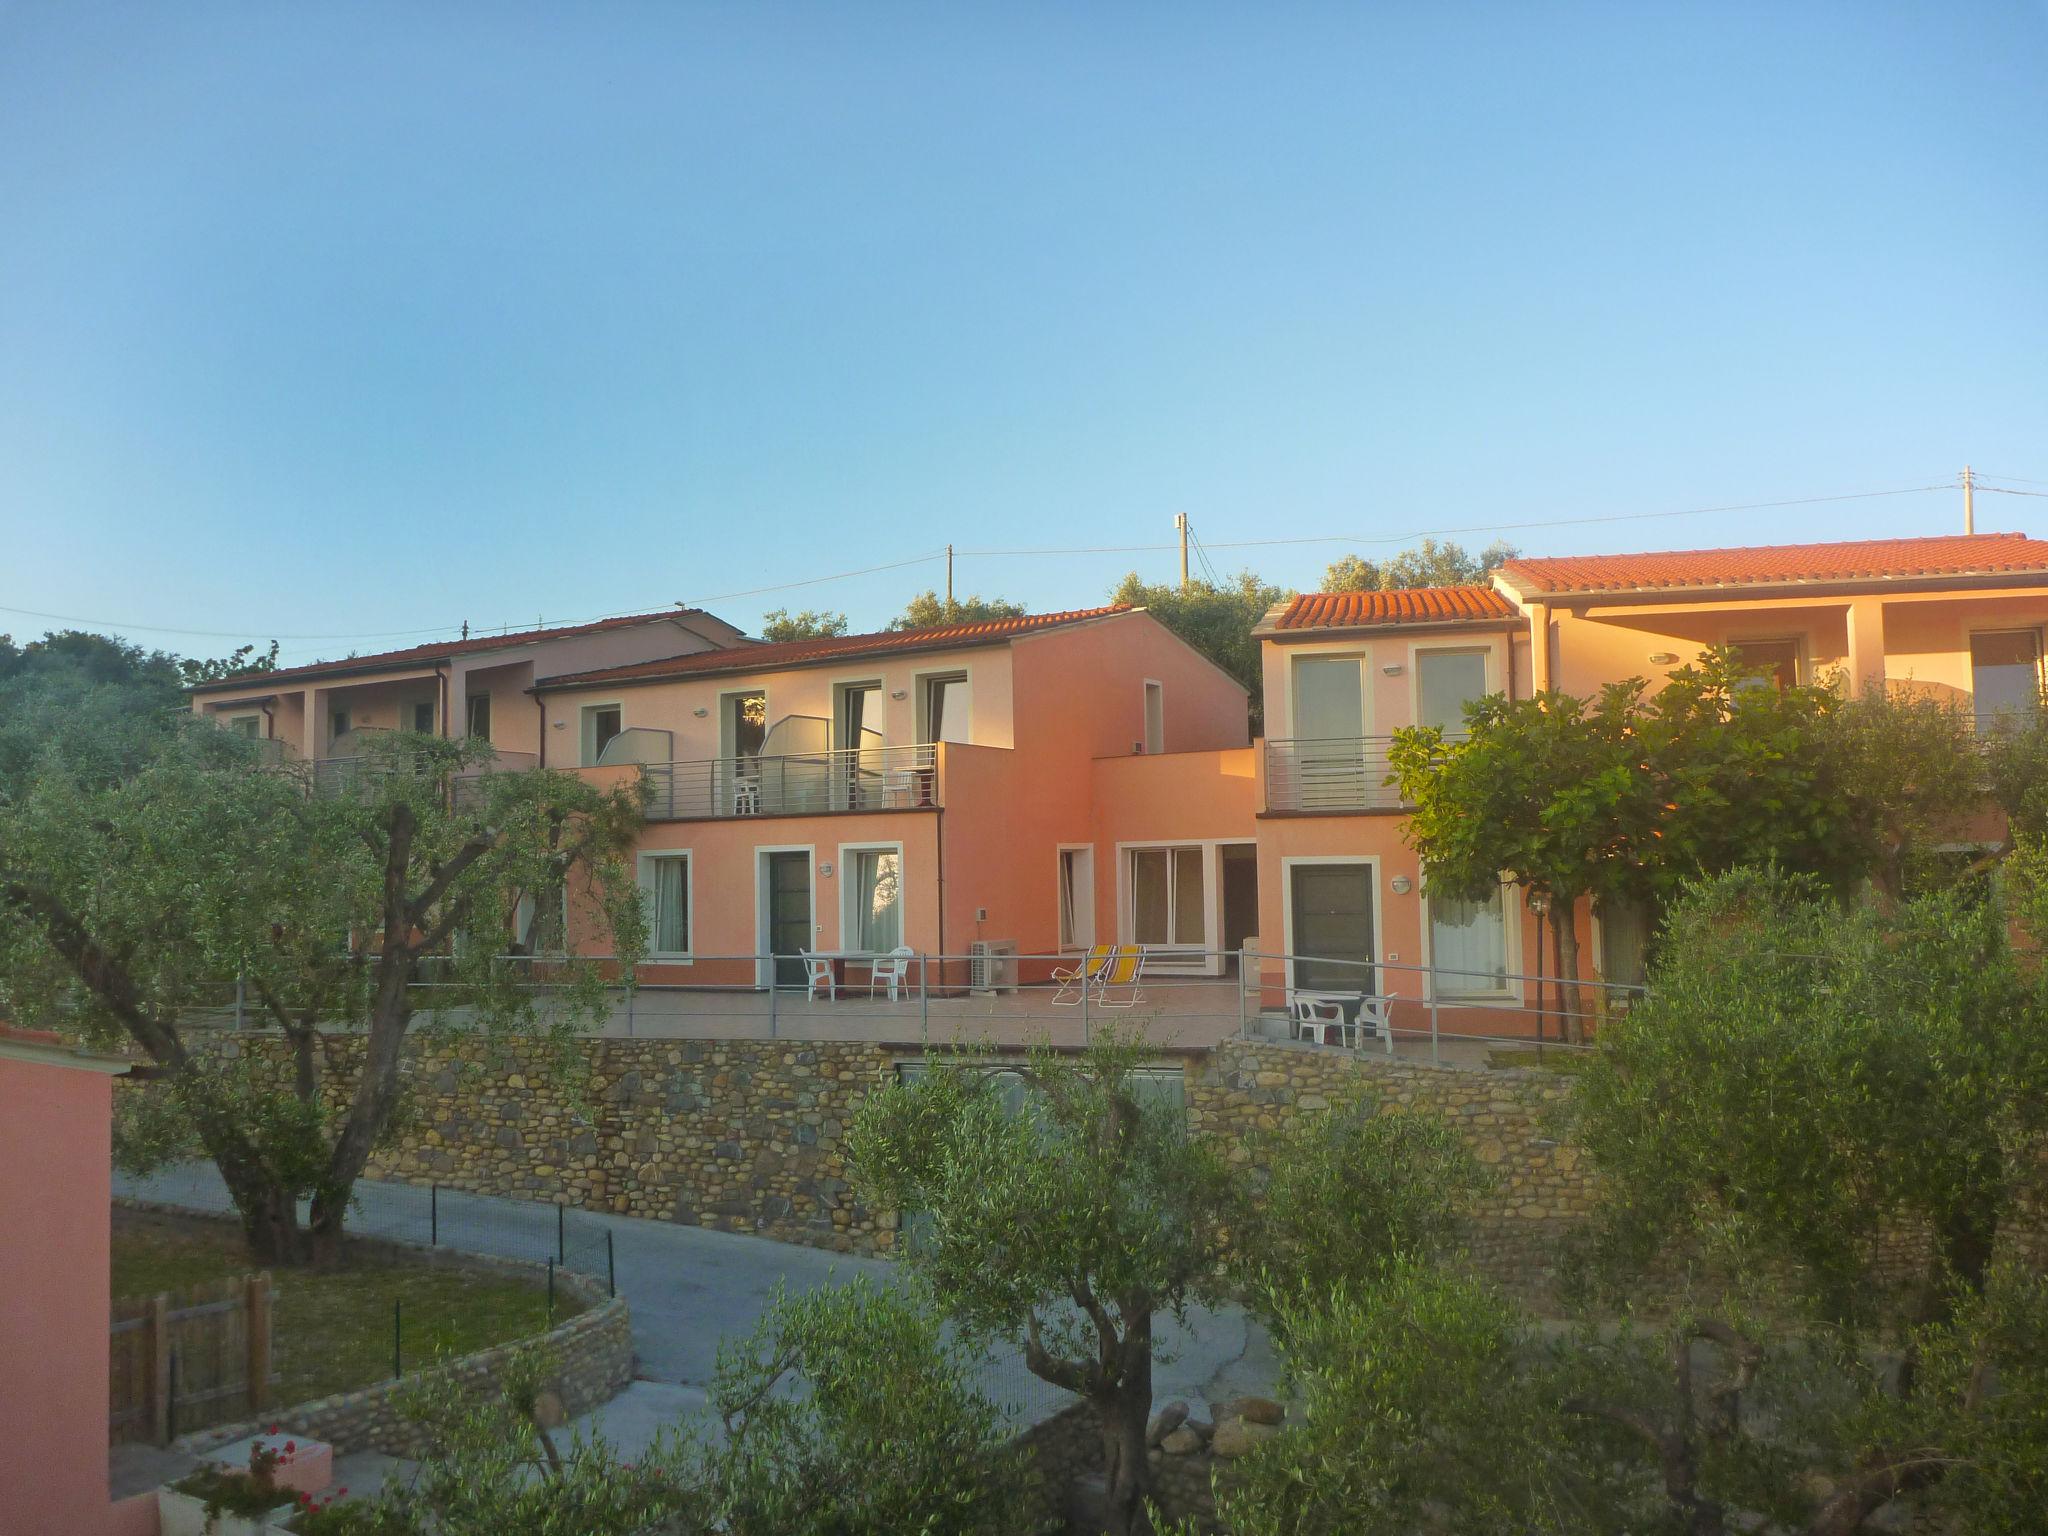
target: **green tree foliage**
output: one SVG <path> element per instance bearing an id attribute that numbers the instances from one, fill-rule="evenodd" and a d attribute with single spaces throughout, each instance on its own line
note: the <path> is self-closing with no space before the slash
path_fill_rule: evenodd
<path id="1" fill-rule="evenodd" d="M 1289 1427 L 1233 1464 L 1231 1479 L 1217 1488 L 1218 1523 L 1226 1536 L 1410 1536 L 1424 1531 L 1473 1536 L 1562 1536 L 1644 1529 L 1624 1523 L 1633 1504 L 1596 1444 L 1577 1434 L 1563 1413 L 1556 1375 L 1541 1364 L 1541 1346 L 1517 1310 L 1469 1278 L 1414 1258 L 1390 1264 L 1372 1285 L 1288 1302 L 1276 1333 L 1297 1410 Z M 1197 1536 L 1192 1520 L 1176 1536 Z"/>
<path id="2" fill-rule="evenodd" d="M 1461 1136 L 1441 1116 L 1392 1108 L 1366 1097 L 1354 1104 L 1287 1117 L 1277 1131 L 1254 1136 L 1248 1147 L 1253 1162 L 1265 1170 L 1237 1222 L 1233 1252 L 1253 1302 L 1284 1335 L 1287 1321 L 1313 1310 L 1319 1300 L 1341 1293 L 1362 1296 L 1398 1263 L 1436 1259 L 1450 1250 L 1470 1199 L 1489 1182 Z"/>
<path id="3" fill-rule="evenodd" d="M 1022 1071 L 1025 1102 L 1014 1112 L 990 1061 L 972 1056 L 939 1063 L 915 1081 L 894 1084 L 863 1102 L 850 1137 L 851 1162 L 864 1199 L 876 1208 L 923 1214 L 928 1226 L 910 1247 L 910 1265 L 969 1338 L 1001 1337 L 1019 1343 L 1031 1372 L 1090 1401 L 1101 1423 L 1110 1507 L 1122 1530 L 1138 1519 L 1151 1483 L 1144 1435 L 1152 1401 L 1153 1317 L 1161 1310 L 1181 1319 L 1190 1303 L 1218 1299 L 1223 1236 L 1236 1200 L 1233 1180 L 1216 1147 L 1188 1135 L 1183 1108 L 1145 1093 L 1137 1073 L 1140 1045 L 1111 1031 L 1077 1057 L 1036 1048 Z"/>
<path id="4" fill-rule="evenodd" d="M 711 1397 L 726 1432 L 698 1482 L 717 1490 L 715 1527 L 731 1536 L 1021 1536 L 1035 1529 L 1030 1469 L 1001 1410 L 970 1384 L 976 1357 L 945 1338 L 940 1315 L 918 1295 L 860 1280 L 844 1288 L 780 1297 L 749 1339 L 721 1347 Z"/>
<path id="5" fill-rule="evenodd" d="M 21 646 L 0 635 L 0 799 L 17 792 L 44 757 L 61 756 L 77 774 L 99 783 L 135 771 L 165 733 L 181 722 L 190 709 L 183 689 L 193 683 L 236 670 L 266 670 L 275 663 L 275 642 L 266 657 L 245 646 L 229 658 L 213 661 L 184 660 L 97 634 L 74 630 L 55 632 Z"/>
<path id="6" fill-rule="evenodd" d="M 812 638 L 834 637 L 848 634 L 849 621 L 845 613 L 810 609 L 793 612 L 785 608 L 764 613 L 761 631 L 762 638 L 769 642 L 781 642 Z"/>
<path id="7" fill-rule="evenodd" d="M 1731 650 L 1718 649 L 1675 671 L 1654 695 L 1640 678 L 1613 683 L 1591 700 L 1551 691 L 1513 702 L 1498 694 L 1470 705 L 1462 738 L 1425 726 L 1398 731 L 1388 756 L 1394 779 L 1417 808 L 1405 834 L 1422 856 L 1431 888 L 1474 899 L 1508 877 L 1548 904 L 1568 1020 L 1580 1026 L 1589 1012 L 1579 998 L 1579 901 L 1659 903 L 1688 881 L 1746 865 L 1777 865 L 1809 872 L 1839 890 L 1888 871 L 1903 887 L 1903 870 L 1928 833 L 1966 812 L 1978 791 L 1974 761 L 1941 708 L 1902 697 L 1846 701 L 1828 686 L 1776 688 L 1758 682 Z"/>
<path id="8" fill-rule="evenodd" d="M 1602 1237 L 1618 1258 L 1640 1264 L 1671 1248 L 1698 1253 L 1702 1262 L 1791 1264 L 1825 1316 L 1848 1321 L 1882 1302 L 1883 1238 L 1902 1222 L 1931 1236 L 1926 1265 L 1915 1277 L 1915 1315 L 1932 1315 L 1961 1291 L 1981 1291 L 1998 1239 L 2048 1149 L 2048 993 L 2014 958 L 2003 911 L 1950 892 L 1916 899 L 1891 912 L 1840 904 L 1789 878 L 1738 871 L 1688 894 L 1673 905 L 1654 989 L 1643 1005 L 1610 1024 L 1574 1095 L 1577 1139 L 1629 1197 L 1609 1210 Z"/>
<path id="9" fill-rule="evenodd" d="M 888 630 L 901 631 L 1025 616 L 1027 611 L 1024 605 L 1001 598 L 984 598 L 973 594 L 963 599 L 942 599 L 935 590 L 928 590 L 912 598 L 903 612 L 889 623 Z"/>
<path id="10" fill-rule="evenodd" d="M 262 768 L 237 738 L 195 724 L 170 734 L 138 773 L 97 783 L 52 756 L 18 796 L 0 805 L 0 997 L 18 1016 L 62 1023 L 97 1041 L 132 1043 L 150 1059 L 164 1103 L 143 1117 L 142 1153 L 164 1155 L 177 1145 L 167 1129 L 181 1118 L 222 1171 L 257 1257 L 273 1263 L 336 1257 L 350 1189 L 401 1106 L 403 1048 L 432 982 L 430 1028 L 535 1033 L 565 1046 L 577 1023 L 604 1008 L 604 977 L 595 963 L 566 954 L 548 968 L 550 1010 L 540 1014 L 528 969 L 503 962 L 509 925 L 522 900 L 551 905 L 572 889 L 621 960 L 638 954 L 645 926 L 624 860 L 639 822 L 638 796 L 623 788 L 599 790 L 573 774 L 479 772 L 487 747 L 402 734 L 374 744 L 346 781 L 314 784 L 301 772 Z M 257 1013 L 282 1033 L 291 1061 L 282 1081 L 207 1046 L 205 1032 L 220 1022 L 238 975 Z M 319 1081 L 337 1034 L 360 1038 L 362 1068 L 339 1114 L 329 1118 Z M 312 1197 L 311 1227 L 299 1230 L 298 1197 Z"/>
<path id="11" fill-rule="evenodd" d="M 1174 584 L 1145 584 L 1133 571 L 1110 593 L 1109 602 L 1141 607 L 1245 687 L 1249 692 L 1251 728 L 1256 734 L 1263 725 L 1262 661 L 1260 644 L 1252 632 L 1273 604 L 1292 594 L 1245 570 L 1223 584 L 1194 579 L 1185 590 Z"/>
<path id="12" fill-rule="evenodd" d="M 1988 794 L 2007 816 L 2011 839 L 2048 847 L 2048 699 L 2041 709 L 1994 723 L 1978 733 Z"/>
<path id="13" fill-rule="evenodd" d="M 1483 584 L 1494 570 L 1521 553 L 1515 546 L 1497 540 L 1475 555 L 1453 542 L 1424 538 L 1417 547 L 1399 552 L 1381 564 L 1350 553 L 1327 566 L 1322 591 L 1337 592 Z"/>

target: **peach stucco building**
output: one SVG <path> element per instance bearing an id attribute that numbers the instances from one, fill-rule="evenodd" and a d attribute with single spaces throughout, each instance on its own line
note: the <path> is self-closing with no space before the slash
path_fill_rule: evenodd
<path id="1" fill-rule="evenodd" d="M 498 649 L 411 659 L 415 704 L 475 695 L 476 679 L 496 674 L 489 721 L 519 721 L 518 750 L 545 767 L 646 780 L 652 795 L 636 867 L 654 919 L 645 982 L 739 988 L 800 981 L 797 950 L 963 957 L 991 945 L 1045 958 L 1108 942 L 1145 944 L 1152 974 L 1227 976 L 1240 949 L 1256 948 L 1259 1001 L 1276 1007 L 1290 990 L 1377 990 L 1408 1011 L 1429 1002 L 1447 1030 L 1517 1034 L 1541 1020 L 1544 926 L 1510 889 L 1484 904 L 1432 901 L 1384 765 L 1392 733 L 1417 722 L 1456 728 L 1470 699 L 1556 688 L 1583 695 L 1628 676 L 1656 682 L 1711 644 L 1735 644 L 1763 673 L 1784 681 L 1912 684 L 1991 714 L 2038 698 L 2048 617 L 2048 541 L 1988 534 L 1508 562 L 1486 585 L 1296 596 L 1259 624 L 1267 738 L 1248 740 L 1245 690 L 1142 610 L 1102 608 L 921 630 L 759 644 L 703 614 L 649 617 L 606 630 L 497 638 Z M 386 656 L 304 670 L 200 690 L 195 707 L 223 719 L 272 694 L 288 722 L 320 721 L 338 699 L 397 697 Z M 1628 984 L 1640 942 L 1609 944 L 1596 914 L 1583 926 L 1591 975 Z M 538 953 L 584 925 L 559 903 L 551 920 L 522 919 L 519 941 Z M 964 957 L 926 974 L 940 988 L 965 984 Z M 1025 959 L 1018 979 L 1041 979 L 1050 962 Z M 598 645 L 661 653 L 596 655 Z"/>
<path id="2" fill-rule="evenodd" d="M 135 1536 L 157 1531 L 155 1494 L 111 1502 L 108 1460 L 110 1271 L 111 1080 L 129 1070 L 126 1061 L 82 1053 L 58 1034 L 11 1029 L 0 1023 L 0 1226 L 8 1235 L 0 1245 L 0 1406 L 0 1532 Z"/>
<path id="3" fill-rule="evenodd" d="M 738 629 L 701 610 L 680 609 L 573 625 L 462 638 L 201 684 L 192 691 L 194 712 L 231 730 L 273 743 L 280 759 L 311 763 L 352 758 L 367 731 L 417 731 L 445 737 L 475 736 L 490 742 L 508 767 L 532 766 L 540 750 L 540 725 L 530 690 L 537 676 L 746 644 Z"/>

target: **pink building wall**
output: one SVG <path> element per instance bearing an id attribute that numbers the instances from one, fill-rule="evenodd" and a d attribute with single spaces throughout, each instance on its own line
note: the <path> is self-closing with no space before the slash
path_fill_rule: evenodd
<path id="1" fill-rule="evenodd" d="M 109 1388 L 111 1083 L 122 1063 L 68 1053 L 58 1036 L 0 1028 L 0 1226 L 8 1234 L 0 1253 L 0 1460 L 0 1532 L 59 1536 L 155 1531 L 154 1494 L 114 1506 L 109 1499 L 108 1436 Z"/>

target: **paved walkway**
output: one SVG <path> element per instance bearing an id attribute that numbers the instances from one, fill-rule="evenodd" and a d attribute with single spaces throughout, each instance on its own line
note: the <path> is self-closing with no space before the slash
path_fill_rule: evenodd
<path id="1" fill-rule="evenodd" d="M 779 1288 L 797 1294 L 864 1275 L 887 1282 L 897 1271 L 889 1260 L 838 1255 L 769 1239 L 573 1209 L 563 1216 L 550 1204 L 440 1191 L 431 1229 L 427 1226 L 428 1192 L 418 1186 L 360 1181 L 350 1229 L 360 1234 L 423 1243 L 430 1235 L 458 1250 L 531 1261 L 553 1255 L 564 1235 L 572 1267 L 603 1275 L 607 1235 L 618 1290 L 630 1304 L 639 1380 L 621 1397 L 577 1422 L 630 1454 L 642 1449 L 657 1429 L 704 1407 L 720 1341 L 745 1337 L 768 1310 Z M 1155 1399 L 1219 1403 L 1247 1391 L 1270 1391 L 1278 1369 L 1262 1331 L 1237 1308 L 1194 1311 L 1185 1329 L 1163 1314 L 1154 1324 L 1162 1360 L 1155 1368 Z M 228 1211 L 232 1206 L 212 1164 L 188 1164 L 144 1180 L 115 1175 L 116 1195 L 209 1211 Z M 1047 1417 L 1073 1399 L 1028 1374 L 1014 1350 L 998 1346 L 981 1375 L 982 1390 L 1026 1423 Z"/>

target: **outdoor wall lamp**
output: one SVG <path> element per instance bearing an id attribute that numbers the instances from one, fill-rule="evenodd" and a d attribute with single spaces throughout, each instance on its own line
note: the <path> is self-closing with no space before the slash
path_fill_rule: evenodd
<path id="1" fill-rule="evenodd" d="M 1395 894 L 1406 895 L 1412 888 L 1412 881 L 1406 875 L 1395 875 L 1390 882 L 1391 888 Z"/>
<path id="2" fill-rule="evenodd" d="M 693 710 L 693 715 L 698 718 L 703 718 L 707 716 L 709 712 L 707 707 L 699 706 Z"/>
<path id="3" fill-rule="evenodd" d="M 1401 663 L 1389 663 L 1382 666 L 1383 674 L 1391 677 L 1401 675 L 1405 669 Z"/>
<path id="4" fill-rule="evenodd" d="M 891 699 L 899 701 L 908 698 L 907 690 L 903 689 L 892 690 L 890 694 Z"/>
<path id="5" fill-rule="evenodd" d="M 1653 665 L 1669 665 L 1675 663 L 1678 659 L 1676 653 L 1664 651 L 1650 653 L 1649 660 Z"/>

